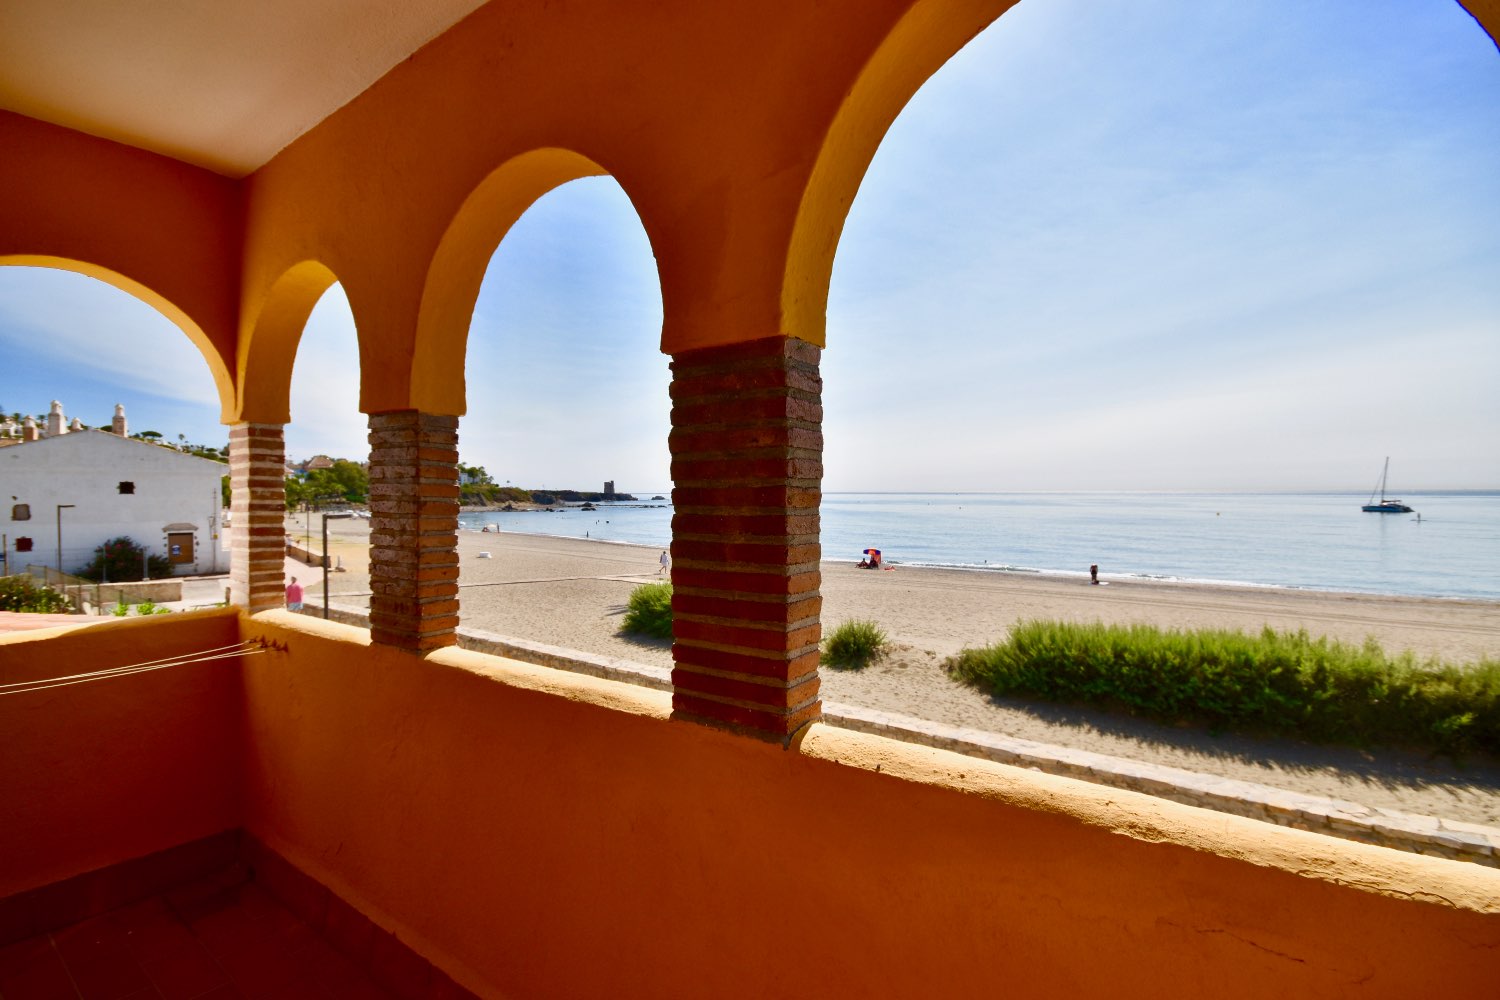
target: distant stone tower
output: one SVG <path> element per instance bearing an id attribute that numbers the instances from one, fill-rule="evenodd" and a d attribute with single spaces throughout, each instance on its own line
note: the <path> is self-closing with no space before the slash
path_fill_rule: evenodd
<path id="1" fill-rule="evenodd" d="M 114 434 L 123 438 L 128 436 L 128 427 L 123 404 L 116 404 L 112 421 L 111 429 Z"/>
<path id="2" fill-rule="evenodd" d="M 606 481 L 604 484 L 604 489 L 603 491 L 606 496 L 614 495 L 615 491 L 615 486 L 614 481 Z"/>
<path id="3" fill-rule="evenodd" d="M 66 427 L 62 404 L 54 399 L 50 405 L 50 410 L 47 418 L 45 436 L 49 438 L 59 436 L 68 432 Z"/>

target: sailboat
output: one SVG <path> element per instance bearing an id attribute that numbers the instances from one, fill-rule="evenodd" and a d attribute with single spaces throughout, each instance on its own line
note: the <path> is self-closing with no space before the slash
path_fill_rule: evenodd
<path id="1" fill-rule="evenodd" d="M 1385 494 L 1389 464 L 1389 457 L 1387 457 L 1377 489 L 1373 491 L 1369 502 L 1361 508 L 1363 512 L 1392 513 L 1403 513 L 1412 512 L 1413 508 L 1409 507 L 1396 498 L 1388 499 Z M 1376 491 L 1380 496 L 1379 502 L 1374 501 Z"/>

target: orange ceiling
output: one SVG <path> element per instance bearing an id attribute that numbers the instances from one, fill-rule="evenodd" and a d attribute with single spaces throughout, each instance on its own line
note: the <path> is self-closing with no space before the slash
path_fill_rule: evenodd
<path id="1" fill-rule="evenodd" d="M 158 152 L 237 178 L 251 172 L 486 0 L 24 0 L 5 0 L 0 3 L 0 108 Z"/>

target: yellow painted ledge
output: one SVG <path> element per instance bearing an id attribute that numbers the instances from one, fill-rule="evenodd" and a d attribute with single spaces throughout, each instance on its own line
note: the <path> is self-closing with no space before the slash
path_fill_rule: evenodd
<path id="1" fill-rule="evenodd" d="M 797 749 L 807 757 L 1005 803 L 1023 809 L 1066 816 L 1084 824 L 1144 842 L 1173 844 L 1213 855 L 1399 899 L 1417 900 L 1482 913 L 1500 913 L 1500 870 L 1352 842 L 1190 806 L 1125 789 L 1118 789 L 973 758 L 947 751 L 823 725 L 813 725 Z"/>
<path id="2" fill-rule="evenodd" d="M 412 653 L 431 665 L 465 671 L 517 689 L 554 695 L 566 700 L 665 721 L 671 714 L 671 693 L 535 665 L 488 654 L 449 647 L 421 655 Z M 367 629 L 282 610 L 268 610 L 246 618 L 252 632 L 260 634 L 253 626 L 263 624 L 306 635 L 346 642 L 365 647 L 372 645 Z"/>
<path id="3" fill-rule="evenodd" d="M 1479 913 L 1500 914 L 1500 870 L 1356 843 L 1181 804 L 1134 791 L 1113 788 L 815 723 L 785 753 L 813 762 L 849 767 L 899 780 L 978 797 L 1033 812 L 1056 815 L 1138 841 L 1170 845 L 1394 898 L 1416 900 Z M 452 647 L 427 654 L 427 664 L 465 671 L 510 687 L 678 725 L 696 724 L 671 721 L 671 694 Z M 369 633 L 363 629 L 283 611 L 267 611 L 248 619 L 297 632 L 369 646 Z M 770 745 L 706 729 L 702 737 L 711 742 L 725 741 L 749 752 L 784 753 Z"/>

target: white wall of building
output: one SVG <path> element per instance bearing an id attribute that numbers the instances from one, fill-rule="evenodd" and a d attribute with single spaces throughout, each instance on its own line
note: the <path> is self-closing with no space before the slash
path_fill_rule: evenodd
<path id="1" fill-rule="evenodd" d="M 168 556 L 168 529 L 191 533 L 193 560 L 173 566 L 177 574 L 228 573 L 229 559 L 221 524 L 221 477 L 229 472 L 227 465 L 101 431 L 80 431 L 0 448 L 0 523 L 11 572 L 21 572 L 27 564 L 56 566 L 58 555 L 58 504 L 73 504 L 62 512 L 62 569 L 71 573 L 90 561 L 96 548 L 107 540 L 126 535 L 154 555 Z M 16 520 L 17 505 L 29 506 L 29 520 Z M 31 539 L 31 552 L 17 551 L 20 539 Z M 121 493 L 120 483 L 133 483 L 133 493 Z"/>

